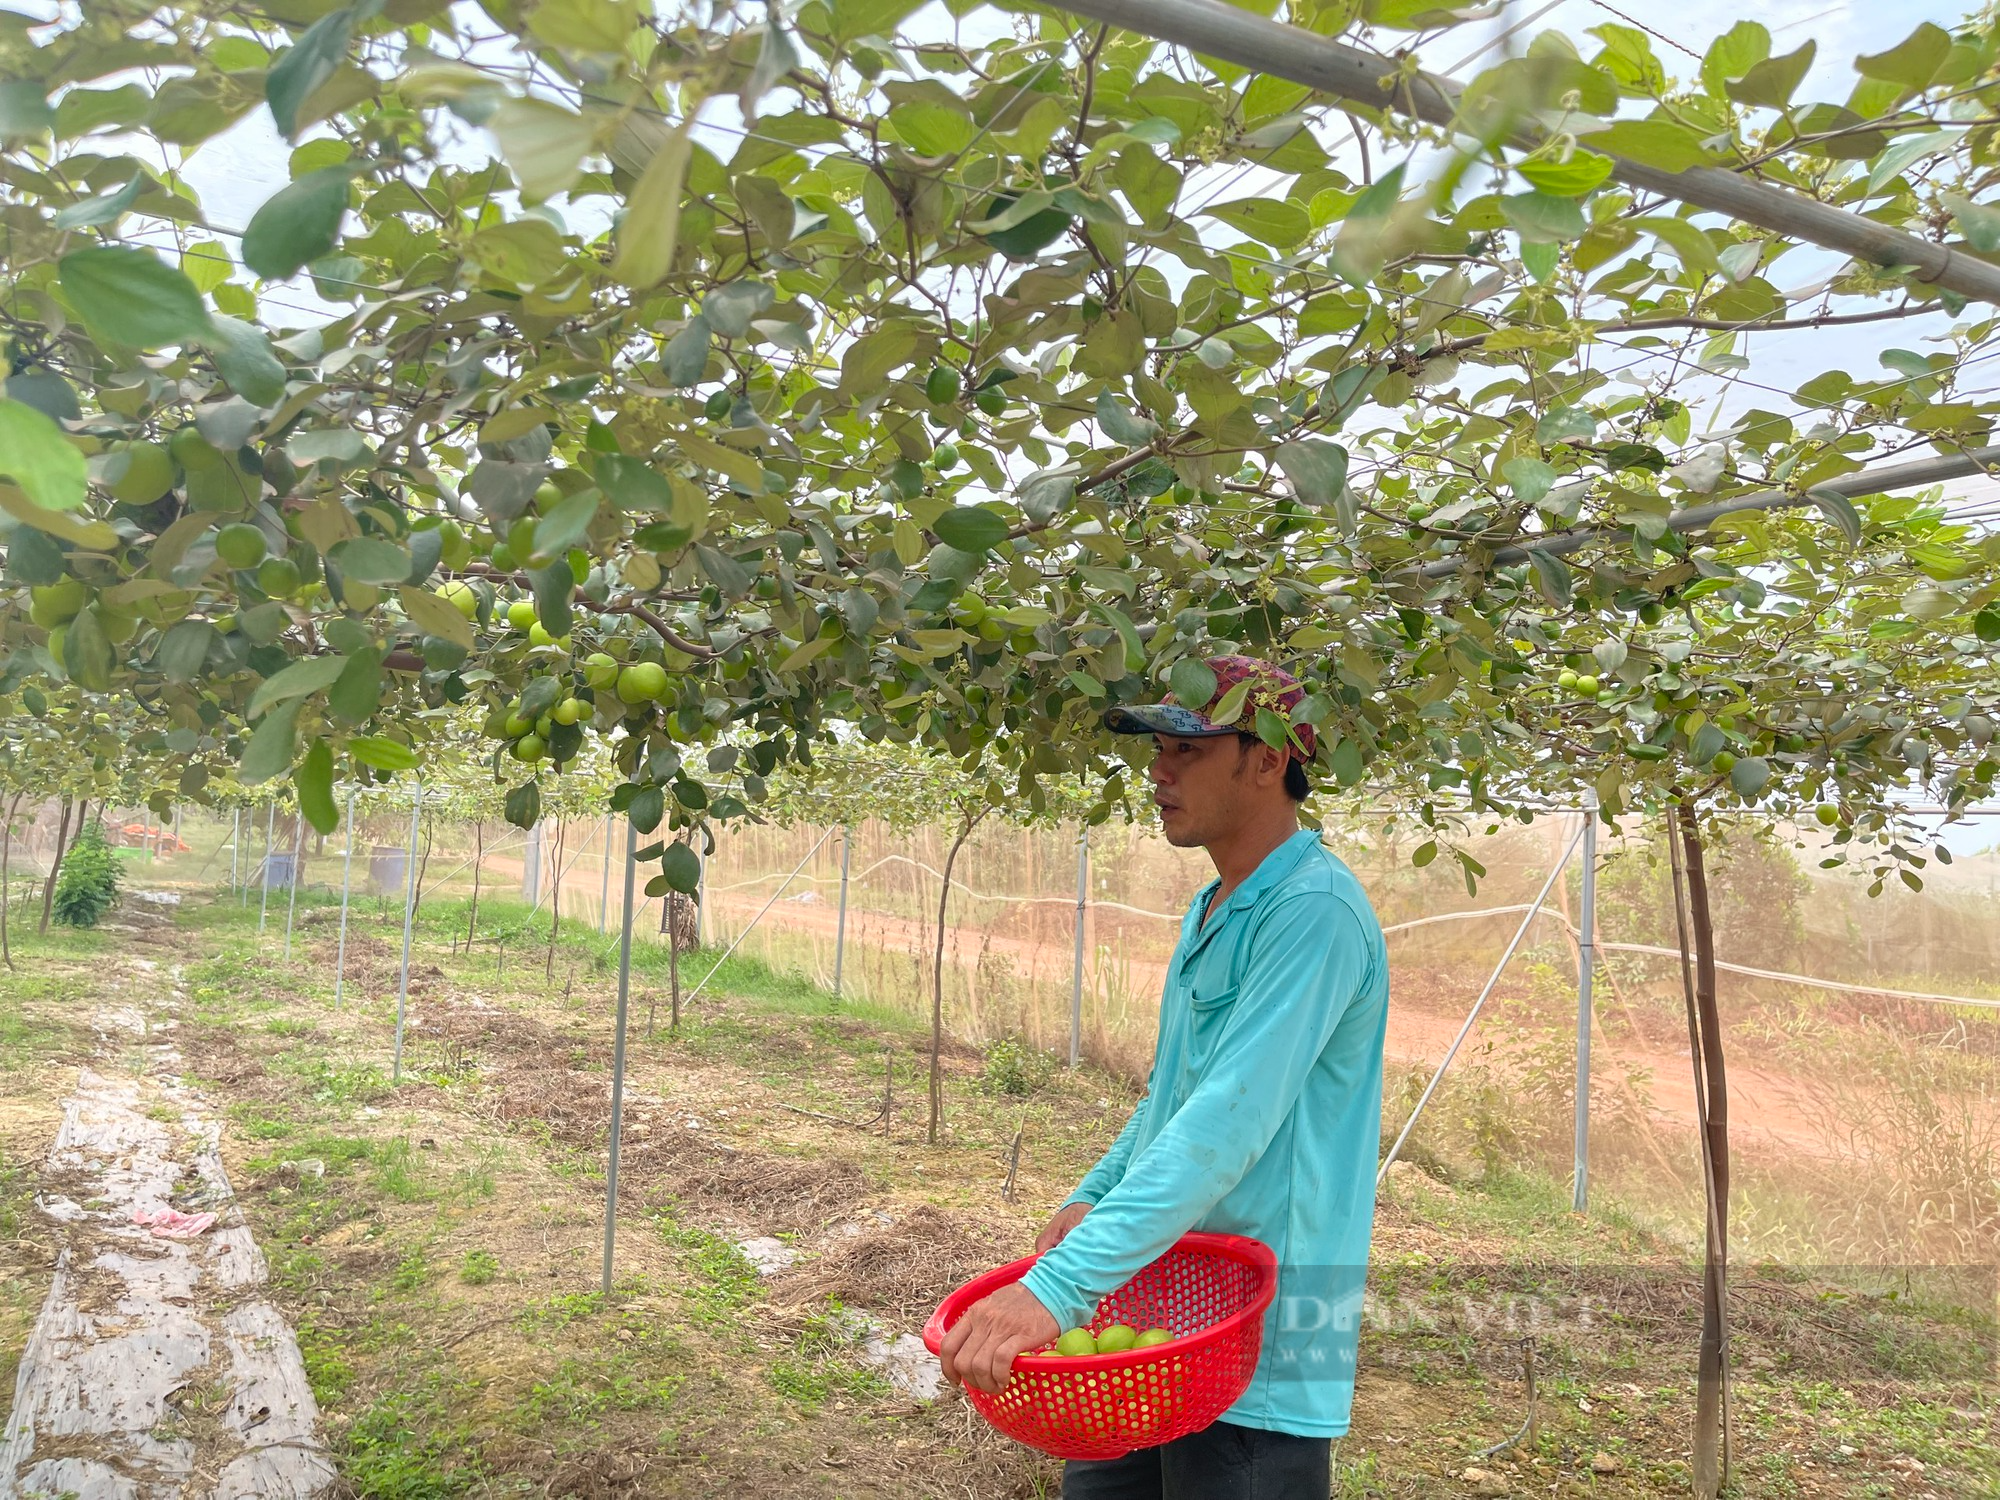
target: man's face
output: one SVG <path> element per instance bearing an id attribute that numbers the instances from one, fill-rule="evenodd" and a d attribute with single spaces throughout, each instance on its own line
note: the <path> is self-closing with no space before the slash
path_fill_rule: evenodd
<path id="1" fill-rule="evenodd" d="M 1273 797 L 1282 799 L 1283 758 L 1261 746 L 1245 749 L 1235 734 L 1186 738 L 1157 733 L 1155 758 L 1148 772 L 1154 788 L 1154 800 L 1168 842 L 1178 847 L 1204 847 L 1240 827 L 1251 812 L 1262 811 Z"/>

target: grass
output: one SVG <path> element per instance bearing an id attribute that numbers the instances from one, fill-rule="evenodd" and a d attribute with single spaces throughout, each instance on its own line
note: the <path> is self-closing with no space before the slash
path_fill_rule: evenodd
<path id="1" fill-rule="evenodd" d="M 465 902 L 427 902 L 418 924 L 410 1013 L 431 1028 L 408 1037 L 402 1086 L 389 1085 L 401 911 L 357 905 L 343 1007 L 332 1008 L 331 925 L 302 923 L 287 967 L 276 935 L 229 902 L 183 909 L 184 1036 L 228 1125 L 223 1149 L 290 1318 L 347 1488 L 368 1498 L 599 1492 L 656 1495 L 1054 1494 L 1054 1469 L 982 1440 L 954 1401 L 917 1410 L 861 1361 L 855 1316 L 840 1302 L 759 1278 L 735 1242 L 749 1232 L 787 1233 L 810 1254 L 830 1221 L 880 1205 L 899 1224 L 921 1207 L 1016 1246 L 1123 1124 L 1134 1094 L 1123 1080 L 1094 1071 L 1041 1073 L 1036 1057 L 1001 1046 L 946 1054 L 947 1139 L 934 1150 L 921 1142 L 922 1022 L 845 1002 L 753 958 L 731 957 L 674 1033 L 643 1037 L 646 1002 L 665 987 L 665 950 L 636 950 L 628 1127 L 636 1201 L 621 1212 L 614 1289 L 598 1290 L 603 1152 L 531 1097 L 523 1113 L 508 1092 L 537 1084 L 589 1116 L 606 1082 L 614 942 L 565 920 L 550 985 L 542 979 L 547 917 L 485 897 L 481 932 L 512 926 L 509 943 L 462 948 Z M 1562 1305 L 1566 1276 L 1614 1278 L 1634 1264 L 1663 1268 L 1661 1301 L 1615 1302 L 1602 1325 L 1541 1332 L 1543 1438 L 1532 1453 L 1496 1459 L 1513 1491 L 1641 1497 L 1683 1483 L 1688 1395 L 1684 1248 L 1604 1193 L 1584 1220 L 1519 1128 L 1499 1080 L 1472 1074 L 1440 1097 L 1434 1164 L 1448 1180 L 1395 1198 L 1379 1222 L 1375 1291 L 1425 1316 L 1419 1327 L 1366 1329 L 1360 1407 L 1334 1468 L 1336 1495 L 1401 1500 L 1452 1491 L 1469 1454 L 1520 1424 L 1520 1353 L 1497 1313 Z M 1786 1495 L 1788 1484 L 1844 1500 L 1906 1487 L 1890 1456 L 1923 1462 L 1939 1495 L 1995 1491 L 1991 1396 L 1959 1379 L 1992 1324 L 1916 1286 L 1907 1296 L 1809 1281 L 1769 1292 L 1803 1345 L 1822 1322 L 1848 1341 L 1850 1379 L 1809 1364 L 1740 1372 L 1743 1495 Z M 864 1206 L 765 1224 L 754 1197 L 724 1204 L 639 1171 L 667 1133 L 698 1116 L 702 1138 L 741 1153 L 860 1171 Z M 18 991 L 0 971 L 0 1012 L 36 1029 L 35 1049 L 74 1047 L 76 1000 L 91 995 L 83 945 Z M 879 1101 L 885 1053 L 895 1069 L 898 1110 L 892 1137 L 830 1126 L 798 1111 L 859 1120 Z M 20 1152 L 0 1158 L 0 1222 L 32 1222 Z M 1000 1200 L 1007 1144 L 1026 1122 L 1019 1203 Z M 919 1321 L 867 1300 L 884 1288 L 860 1283 L 838 1295 L 898 1329 Z M 1745 1316 L 1738 1353 L 1788 1355 L 1755 1317 Z M 1587 1472 L 1599 1448 L 1620 1458 L 1617 1476 Z M 682 962 L 685 989 L 713 964 L 700 953 Z M 515 1030 L 469 1024 L 489 1008 Z"/>

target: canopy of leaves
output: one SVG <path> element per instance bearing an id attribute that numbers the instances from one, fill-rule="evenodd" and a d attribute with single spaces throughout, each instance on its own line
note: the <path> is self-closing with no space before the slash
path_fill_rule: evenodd
<path id="1" fill-rule="evenodd" d="M 1992 786 L 2000 543 L 1985 512 L 1922 496 L 1822 489 L 1896 453 L 1956 453 L 1987 442 L 1996 405 L 1964 371 L 1994 353 L 1994 317 L 1891 267 L 1859 263 L 1617 185 L 1596 147 L 1669 170 L 1717 164 L 1987 260 L 2000 254 L 1994 187 L 2000 36 L 1990 15 L 1856 60 L 1844 98 L 1800 98 L 1811 59 L 1742 21 L 1677 80 L 1644 32 L 1615 22 L 1485 58 L 1458 131 L 1338 113 L 1307 89 L 1029 5 L 947 0 L 952 23 L 897 32 L 911 5 L 869 0 L 647 8 L 621 0 L 491 0 L 477 12 L 414 0 L 274 11 L 85 0 L 53 24 L 0 15 L 7 378 L 1 695 L 39 721 L 57 681 L 134 707 L 133 753 L 186 758 L 180 793 L 203 796 L 211 760 L 310 792 L 412 772 L 472 714 L 522 819 L 590 741 L 607 742 L 622 781 L 612 805 L 671 828 L 753 807 L 781 762 L 807 763 L 836 733 L 943 750 L 1035 812 L 1054 777 L 1092 777 L 1102 812 L 1133 789 L 1101 709 L 1158 694 L 1178 661 L 1229 649 L 1277 656 L 1308 679 L 1325 783 L 1499 809 L 1592 787 L 1612 812 L 1672 791 L 1791 813 L 1817 801 L 1907 859 L 1887 809 L 1919 793 L 1957 807 Z M 242 227 L 213 222 L 169 161 L 220 134 L 259 109 L 292 141 L 291 182 Z M 1833 367 L 1787 391 L 1751 386 L 1745 350 L 1768 333 L 1857 322 L 1894 336 L 1877 369 Z M 1385 51 L 1406 45 L 1396 8 L 1291 0 L 1292 23 Z M 1565 554 L 1509 551 L 1578 526 L 1604 530 Z M 1691 507 L 1761 494 L 1772 503 L 1693 525 Z M 735 746 L 731 789 L 714 790 L 703 746 Z"/>

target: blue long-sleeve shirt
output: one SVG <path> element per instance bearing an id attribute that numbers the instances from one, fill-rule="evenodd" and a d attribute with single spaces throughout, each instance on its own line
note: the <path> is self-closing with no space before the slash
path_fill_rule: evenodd
<path id="1" fill-rule="evenodd" d="M 1143 1097 L 1121 1134 L 1068 1200 L 1093 1204 L 1092 1210 L 1022 1281 L 1064 1329 L 1090 1322 L 1098 1302 L 1193 1228 L 1246 1235 L 1270 1244 L 1280 1263 L 1279 1291 L 1266 1318 L 1263 1352 L 1251 1384 L 1223 1420 L 1296 1435 L 1335 1437 L 1347 1432 L 1375 1194 L 1388 981 L 1385 945 L 1378 922 L 1355 876 L 1311 831 L 1301 831 L 1281 845 L 1203 922 L 1216 882 L 1200 891 L 1185 919 L 1165 985 L 1153 1068 Z"/>

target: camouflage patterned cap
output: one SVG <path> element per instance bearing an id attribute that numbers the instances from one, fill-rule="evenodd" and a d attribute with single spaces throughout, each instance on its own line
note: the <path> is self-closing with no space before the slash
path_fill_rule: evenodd
<path id="1" fill-rule="evenodd" d="M 1232 655 L 1209 658 L 1204 664 L 1215 676 L 1214 696 L 1198 710 L 1177 703 L 1172 695 L 1155 705 L 1127 705 L 1110 708 L 1103 715 L 1103 724 L 1115 733 L 1176 735 L 1193 738 L 1255 731 L 1258 709 L 1269 709 L 1290 727 L 1295 743 L 1290 747 L 1293 759 L 1308 762 L 1316 749 L 1315 729 L 1309 724 L 1291 725 L 1291 711 L 1306 697 L 1304 687 L 1290 673 L 1263 659 Z M 1231 722 L 1218 724 L 1209 717 L 1240 684 L 1249 685 Z"/>

